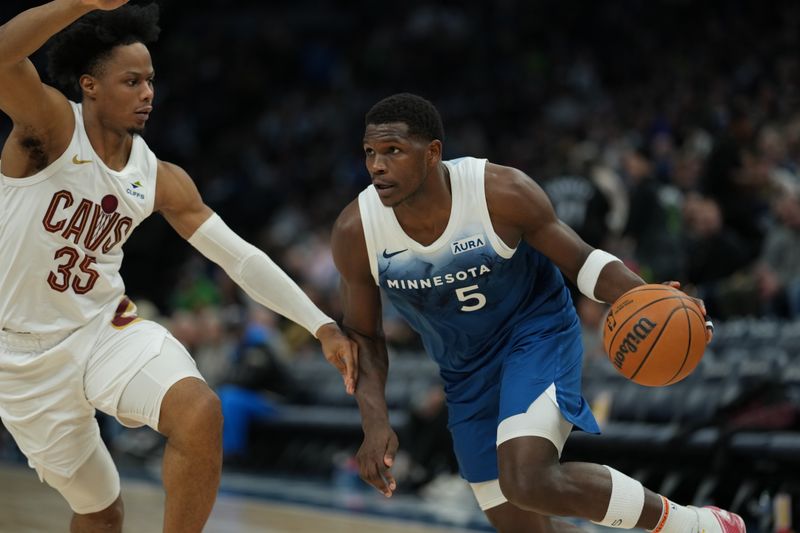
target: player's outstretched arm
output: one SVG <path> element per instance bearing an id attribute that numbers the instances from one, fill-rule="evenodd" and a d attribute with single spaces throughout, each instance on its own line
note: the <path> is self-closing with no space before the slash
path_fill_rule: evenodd
<path id="1" fill-rule="evenodd" d="M 195 185 L 186 172 L 178 166 L 159 161 L 155 207 L 178 233 L 209 259 L 221 266 L 231 278 L 252 298 L 266 307 L 303 326 L 320 341 L 325 358 L 337 368 L 342 375 L 347 393 L 354 394 L 356 385 L 358 365 L 356 344 L 340 331 L 337 325 L 317 307 L 289 276 L 262 251 L 245 241 L 234 232 L 203 202 Z"/>
<path id="2" fill-rule="evenodd" d="M 568 226 L 558 219 L 550 201 L 542 189 L 529 177 L 517 169 L 486 163 L 486 189 L 487 203 L 496 229 L 499 233 L 525 240 L 532 246 L 552 260 L 571 281 L 577 285 L 582 292 L 592 299 L 610 303 L 632 288 L 645 283 L 641 278 L 626 267 L 622 262 L 600 250 L 595 250 L 585 242 Z"/>
<path id="3" fill-rule="evenodd" d="M 332 248 L 335 264 L 341 275 L 341 295 L 344 314 L 343 325 L 346 332 L 358 343 L 360 373 L 355 395 L 361 414 L 364 440 L 357 454 L 361 478 L 389 498 L 397 486 L 390 470 L 398 447 L 398 439 L 389 422 L 385 393 L 385 387 L 388 370 L 388 356 L 382 328 L 380 294 L 371 274 L 357 201 L 353 201 L 341 214 L 335 224 L 332 235 Z"/>

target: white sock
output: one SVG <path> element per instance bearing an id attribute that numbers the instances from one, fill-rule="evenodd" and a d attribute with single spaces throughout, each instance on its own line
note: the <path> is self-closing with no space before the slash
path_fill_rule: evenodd
<path id="1" fill-rule="evenodd" d="M 708 509 L 679 505 L 662 496 L 663 507 L 662 515 L 658 523 L 657 527 L 652 530 L 653 533 L 722 533 L 721 527 L 712 512 Z"/>

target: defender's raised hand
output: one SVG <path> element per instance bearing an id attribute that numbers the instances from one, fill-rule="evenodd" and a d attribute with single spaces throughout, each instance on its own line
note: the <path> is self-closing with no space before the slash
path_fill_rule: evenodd
<path id="1" fill-rule="evenodd" d="M 354 394 L 358 376 L 358 345 L 344 334 L 335 323 L 329 323 L 320 327 L 316 334 L 322 346 L 323 353 L 328 362 L 338 369 L 343 378 L 346 390 L 348 394 L 353 395 Z"/>

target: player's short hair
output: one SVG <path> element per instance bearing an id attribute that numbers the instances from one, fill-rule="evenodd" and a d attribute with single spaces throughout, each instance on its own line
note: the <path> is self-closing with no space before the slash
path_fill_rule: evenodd
<path id="1" fill-rule="evenodd" d="M 127 5 L 109 11 L 97 10 L 87 14 L 54 36 L 51 40 L 48 52 L 48 72 L 52 82 L 70 96 L 80 96 L 78 81 L 83 74 L 96 76 L 102 73 L 102 66 L 109 57 L 115 47 L 139 43 L 149 45 L 157 40 L 160 32 L 158 24 L 159 8 L 157 4 L 153 3 L 145 6 Z"/>
<path id="2" fill-rule="evenodd" d="M 385 98 L 374 105 L 367 113 L 365 119 L 365 126 L 400 122 L 405 123 L 408 127 L 410 136 L 420 138 L 425 141 L 444 140 L 444 130 L 441 117 L 435 106 L 428 99 L 409 93 L 400 93 Z"/>

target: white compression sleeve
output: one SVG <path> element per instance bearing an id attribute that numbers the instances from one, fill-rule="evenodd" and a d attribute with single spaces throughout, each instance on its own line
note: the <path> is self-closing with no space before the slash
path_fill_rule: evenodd
<path id="1" fill-rule="evenodd" d="M 282 270 L 262 251 L 247 242 L 230 229 L 215 212 L 195 232 L 187 241 L 209 259 L 222 267 L 229 276 L 253 299 L 270 309 L 303 326 L 314 336 L 321 325 L 335 322 L 321 311 L 286 273 Z"/>

